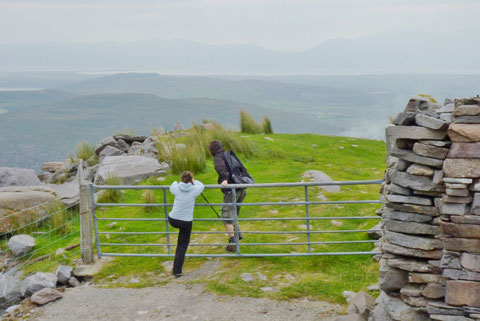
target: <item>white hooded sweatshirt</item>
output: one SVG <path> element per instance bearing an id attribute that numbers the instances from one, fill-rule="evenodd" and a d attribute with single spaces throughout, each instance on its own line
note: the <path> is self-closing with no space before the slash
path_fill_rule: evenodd
<path id="1" fill-rule="evenodd" d="M 193 213 L 195 201 L 196 197 L 201 194 L 204 189 L 204 184 L 196 179 L 193 184 L 189 183 L 177 182 L 172 183 L 170 187 L 170 191 L 175 197 L 173 208 L 169 215 L 171 218 L 184 221 L 193 221 Z"/>

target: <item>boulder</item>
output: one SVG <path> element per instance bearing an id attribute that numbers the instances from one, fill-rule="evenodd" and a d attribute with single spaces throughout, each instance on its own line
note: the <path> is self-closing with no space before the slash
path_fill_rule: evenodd
<path id="1" fill-rule="evenodd" d="M 112 137 L 105 137 L 107 138 L 103 138 L 97 145 L 95 149 L 95 153 L 98 157 L 100 154 L 103 150 L 105 148 L 108 146 L 118 147 L 116 140 Z"/>
<path id="2" fill-rule="evenodd" d="M 4 274 L 0 274 L 0 310 L 6 309 L 8 307 L 20 301 L 21 299 L 21 285 L 20 281 L 16 278 L 12 276 Z"/>
<path id="3" fill-rule="evenodd" d="M 333 179 L 329 177 L 329 176 L 322 172 L 317 170 L 311 170 L 304 172 L 304 173 L 302 177 L 310 179 L 311 181 L 316 183 L 329 182 L 333 182 Z M 336 185 L 332 185 L 328 186 L 321 186 L 319 187 L 327 192 L 333 193 L 337 193 L 341 191 L 341 190 L 340 186 Z"/>
<path id="4" fill-rule="evenodd" d="M 18 257 L 23 256 L 28 253 L 34 248 L 35 244 L 35 239 L 29 235 L 16 235 L 12 237 L 11 237 L 9 241 L 8 242 L 8 246 L 12 252 L 13 255 Z"/>
<path id="5" fill-rule="evenodd" d="M 0 167 L 0 187 L 17 186 L 38 186 L 43 184 L 38 177 L 35 171 L 31 169 L 17 168 L 4 167 Z"/>
<path id="6" fill-rule="evenodd" d="M 44 288 L 34 293 L 31 298 L 31 302 L 37 305 L 43 305 L 56 300 L 62 297 L 64 295 L 58 291 L 54 289 L 50 288 Z"/>
<path id="7" fill-rule="evenodd" d="M 0 224 L 0 233 L 4 233 L 23 225 L 39 220 L 47 215 L 46 208 L 55 201 L 56 195 L 54 190 L 45 186 L 12 186 L 0 188 L 0 217 L 2 224 Z"/>
<path id="8" fill-rule="evenodd" d="M 77 180 L 72 181 L 61 184 L 49 184 L 48 186 L 55 190 L 57 200 L 64 205 L 68 207 L 72 206 L 79 203 L 80 196 L 79 185 Z"/>
<path id="9" fill-rule="evenodd" d="M 448 135 L 453 142 L 480 142 L 480 124 L 465 124 L 451 123 L 448 129 Z"/>
<path id="10" fill-rule="evenodd" d="M 44 288 L 56 288 L 57 278 L 53 273 L 48 273 L 38 272 L 33 275 L 28 277 L 23 281 L 22 288 L 23 297 L 27 297 Z"/>
<path id="11" fill-rule="evenodd" d="M 69 280 L 72 276 L 73 268 L 70 266 L 63 265 L 59 265 L 58 269 L 57 267 L 56 275 L 59 283 L 64 284 L 64 285 L 68 284 Z"/>
<path id="12" fill-rule="evenodd" d="M 119 149 L 125 152 L 129 152 L 128 151 L 130 147 L 130 145 L 122 139 L 118 139 L 117 141 L 117 145 Z"/>
<path id="13" fill-rule="evenodd" d="M 106 146 L 100 153 L 98 156 L 100 164 L 104 158 L 110 156 L 120 156 L 125 154 L 125 152 L 118 148 L 110 146 Z"/>
<path id="14" fill-rule="evenodd" d="M 54 173 L 64 167 L 64 163 L 62 162 L 44 162 L 41 167 L 43 171 L 51 173 Z"/>
<path id="15" fill-rule="evenodd" d="M 157 160 L 148 157 L 132 155 L 130 156 L 126 156 L 106 157 L 100 164 L 95 177 L 95 184 L 104 184 L 108 176 L 113 174 L 122 179 L 125 184 L 129 185 L 146 179 L 150 177 L 158 176 L 166 173 L 166 171 L 170 169 L 166 163 L 159 164 Z"/>
<path id="16" fill-rule="evenodd" d="M 120 139 L 124 140 L 126 143 L 131 144 L 134 142 L 143 143 L 147 138 L 147 136 L 143 136 L 125 135 L 120 134 L 118 135 L 114 135 L 114 139 L 118 141 Z"/>

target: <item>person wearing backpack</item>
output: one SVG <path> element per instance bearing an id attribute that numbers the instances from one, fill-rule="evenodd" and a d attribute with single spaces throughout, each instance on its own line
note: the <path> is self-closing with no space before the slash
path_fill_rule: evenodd
<path id="1" fill-rule="evenodd" d="M 226 152 L 221 142 L 216 140 L 210 143 L 208 147 L 210 154 L 212 155 L 215 169 L 218 174 L 218 183 L 223 187 L 229 184 L 253 184 L 254 180 L 249 174 L 239 159 L 238 159 L 233 151 Z M 235 252 L 236 248 L 234 234 L 235 230 L 234 225 L 234 217 L 235 213 L 233 205 L 223 205 L 221 209 L 221 215 L 223 219 L 223 223 L 226 231 L 229 237 L 228 244 L 225 249 L 230 252 Z M 224 194 L 223 203 L 233 203 L 233 194 L 231 189 L 221 189 Z M 236 189 L 236 203 L 239 204 L 243 202 L 246 196 L 246 189 Z M 239 215 L 241 206 L 237 205 L 237 216 Z M 239 240 L 243 238 L 240 232 L 239 234 Z"/>
<path id="2" fill-rule="evenodd" d="M 193 223 L 193 211 L 196 197 L 201 194 L 204 189 L 204 184 L 198 180 L 194 180 L 192 172 L 186 171 L 182 173 L 180 184 L 179 182 L 174 181 L 170 187 L 170 191 L 175 197 L 172 211 L 169 213 L 168 220 L 171 226 L 179 229 L 179 232 L 172 274 L 176 277 L 181 277 L 183 274 L 182 269 L 185 259 L 185 255 L 189 245 Z"/>

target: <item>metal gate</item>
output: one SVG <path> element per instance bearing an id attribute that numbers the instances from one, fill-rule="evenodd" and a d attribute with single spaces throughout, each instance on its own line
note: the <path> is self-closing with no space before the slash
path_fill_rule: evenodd
<path id="1" fill-rule="evenodd" d="M 195 203 L 196 207 L 231 205 L 234 209 L 235 243 L 236 253 L 189 253 L 188 257 L 258 257 L 342 255 L 372 255 L 380 253 L 371 250 L 355 251 L 313 251 L 313 246 L 352 244 L 374 243 L 377 241 L 368 239 L 358 240 L 333 240 L 315 241 L 311 239 L 318 235 L 334 235 L 338 233 L 353 234 L 380 230 L 370 229 L 337 229 L 332 230 L 314 229 L 314 222 L 333 220 L 380 220 L 379 216 L 311 216 L 311 208 L 316 205 L 379 204 L 380 200 L 311 201 L 309 197 L 309 193 L 313 187 L 381 184 L 383 180 L 366 180 L 362 181 L 348 181 L 313 183 L 300 182 L 296 183 L 283 183 L 228 185 L 224 188 L 230 189 L 233 195 L 233 203 Z M 176 238 L 172 242 L 172 236 L 179 234 L 170 230 L 168 222 L 168 210 L 173 204 L 167 202 L 167 191 L 170 187 L 165 185 L 161 186 L 154 185 L 144 186 L 111 186 L 90 184 L 90 200 L 92 207 L 96 246 L 98 257 L 106 256 L 171 257 L 175 256 L 172 248 L 176 246 Z M 270 188 L 303 188 L 304 200 L 251 202 L 241 203 L 241 207 L 260 206 L 272 206 L 279 208 L 286 206 L 301 207 L 304 215 L 295 217 L 238 217 L 237 212 L 236 193 L 237 188 L 259 189 Z M 302 226 L 303 230 L 252 230 L 240 231 L 244 235 L 298 235 L 298 237 L 282 242 L 239 242 L 239 222 L 283 222 L 284 226 L 290 221 L 305 222 Z M 94 194 L 99 190 L 158 190 L 163 192 L 163 203 L 96 203 Z M 256 247 L 262 249 L 268 246 L 292 246 L 306 248 L 303 252 L 291 251 L 287 253 L 273 253 L 269 251 L 252 253 L 246 249 Z M 105 223 L 109 221 L 125 224 L 132 222 L 140 222 L 146 230 L 129 231 L 121 230 L 104 230 L 113 226 Z M 104 214 L 106 210 L 119 207 L 124 209 L 141 208 L 134 217 L 109 217 Z M 205 235 L 226 234 L 223 230 L 196 230 L 194 223 L 192 235 Z M 217 228 L 223 229 L 222 218 L 194 218 L 194 222 L 213 222 L 218 221 Z M 190 246 L 213 247 L 217 249 L 227 243 L 200 243 L 190 243 Z M 152 243 L 142 239 L 147 236 L 153 236 L 166 239 L 164 243 Z M 162 214 L 146 214 L 149 208 L 163 208 Z M 163 253 L 152 253 L 144 248 L 166 248 Z M 122 250 L 112 250 L 112 248 L 133 248 L 142 250 L 135 252 L 126 252 Z M 205 185 L 205 189 L 220 189 L 221 185 Z M 108 242 L 112 235 L 123 242 Z M 291 242 L 301 236 L 305 237 L 305 241 Z M 140 241 L 131 242 L 130 239 L 140 237 Z M 152 230 L 152 224 L 161 223 Z M 99 229 L 100 223 L 104 229 Z M 107 246 L 108 252 L 104 250 Z"/>

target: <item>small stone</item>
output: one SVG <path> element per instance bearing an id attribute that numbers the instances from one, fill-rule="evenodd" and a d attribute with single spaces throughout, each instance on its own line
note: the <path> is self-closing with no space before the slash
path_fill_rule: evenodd
<path id="1" fill-rule="evenodd" d="M 442 257 L 442 250 L 423 250 L 408 248 L 397 245 L 391 244 L 385 241 L 383 241 L 381 245 L 382 250 L 385 252 L 403 256 L 410 256 L 418 258 L 439 259 Z"/>
<path id="2" fill-rule="evenodd" d="M 428 206 L 433 204 L 432 203 L 431 199 L 427 198 L 417 197 L 413 196 L 409 196 L 399 195 L 390 194 L 386 196 L 386 198 L 389 202 L 398 203 L 404 203 L 420 205 L 424 205 Z"/>
<path id="3" fill-rule="evenodd" d="M 58 269 L 57 267 L 56 275 L 59 283 L 66 285 L 72 275 L 73 268 L 70 266 L 63 265 L 59 265 Z"/>
<path id="4" fill-rule="evenodd" d="M 265 281 L 268 280 L 267 276 L 260 272 L 257 272 L 257 274 L 259 278 L 261 281 Z"/>
<path id="5" fill-rule="evenodd" d="M 446 183 L 459 184 L 470 184 L 474 181 L 470 178 L 458 178 L 450 177 L 446 177 L 442 180 Z"/>
<path id="6" fill-rule="evenodd" d="M 11 313 L 15 311 L 17 309 L 21 307 L 21 305 L 19 304 L 15 305 L 13 305 L 6 309 L 5 312 L 6 313 Z"/>
<path id="7" fill-rule="evenodd" d="M 444 297 L 445 295 L 445 287 L 437 283 L 429 283 L 422 291 L 422 295 L 425 297 L 432 299 L 439 299 Z"/>
<path id="8" fill-rule="evenodd" d="M 446 135 L 446 131 L 441 131 L 433 130 L 426 128 L 418 126 L 387 126 L 386 131 L 386 135 L 396 138 L 410 139 L 421 140 L 442 140 Z"/>
<path id="9" fill-rule="evenodd" d="M 385 239 L 389 241 L 390 243 L 401 246 L 415 249 L 428 250 L 442 249 L 442 244 L 441 240 L 426 237 L 422 237 L 404 234 L 396 233 L 388 231 L 385 231 L 384 234 Z"/>
<path id="10" fill-rule="evenodd" d="M 446 188 L 451 189 L 468 189 L 468 185 L 466 184 L 461 184 L 449 183 L 445 183 Z"/>
<path id="11" fill-rule="evenodd" d="M 431 168 L 427 166 L 418 164 L 413 164 L 407 169 L 407 173 L 412 175 L 427 176 L 433 176 L 435 171 Z"/>
<path id="12" fill-rule="evenodd" d="M 419 284 L 433 283 L 444 284 L 445 280 L 444 276 L 438 274 L 418 273 L 409 273 L 408 276 L 408 282 L 413 283 L 421 283 Z"/>
<path id="13" fill-rule="evenodd" d="M 480 193 L 475 193 L 473 199 L 473 201 L 471 207 L 470 213 L 476 215 L 480 215 Z"/>
<path id="14" fill-rule="evenodd" d="M 414 222 L 423 223 L 432 221 L 433 217 L 432 216 L 415 213 L 411 213 L 405 212 L 395 211 L 388 209 L 383 212 L 382 216 L 383 218 L 397 220 L 409 222 Z"/>
<path id="15" fill-rule="evenodd" d="M 272 292 L 275 290 L 271 287 L 261 287 L 260 290 L 264 292 Z"/>
<path id="16" fill-rule="evenodd" d="M 266 140 L 273 141 L 275 140 L 269 137 L 265 136 L 264 139 Z"/>
<path id="17" fill-rule="evenodd" d="M 446 192 L 447 195 L 461 197 L 467 197 L 471 194 L 470 193 L 468 189 L 451 189 L 447 188 L 445 192 Z"/>
<path id="18" fill-rule="evenodd" d="M 418 113 L 417 112 L 415 119 L 416 123 L 421 126 L 424 127 L 436 130 L 446 130 L 448 127 L 448 123 L 440 119 L 436 118 L 426 115 Z"/>
<path id="19" fill-rule="evenodd" d="M 480 239 L 480 225 L 470 225 L 451 223 L 443 221 L 440 221 L 440 229 L 444 234 L 460 238 L 473 238 Z"/>
<path id="20" fill-rule="evenodd" d="M 81 285 L 81 283 L 76 278 L 72 276 L 68 281 L 68 285 L 70 285 L 72 287 L 77 287 Z"/>
<path id="21" fill-rule="evenodd" d="M 407 196 L 412 194 L 412 191 L 408 188 L 406 188 L 392 183 L 388 185 L 387 189 L 387 193 L 392 194 L 394 194 L 407 195 Z"/>
<path id="22" fill-rule="evenodd" d="M 472 271 L 479 272 L 480 272 L 480 254 L 462 253 L 460 260 L 460 264 L 465 268 Z"/>
<path id="23" fill-rule="evenodd" d="M 408 284 L 400 290 L 400 293 L 407 296 L 411 296 L 415 297 L 420 296 L 422 295 L 422 291 L 424 287 L 425 286 L 419 285 Z"/>
<path id="24" fill-rule="evenodd" d="M 354 295 L 347 310 L 348 315 L 349 314 L 357 314 L 357 313 L 361 315 L 365 318 L 367 318 L 371 310 L 372 312 L 375 307 L 375 299 L 369 294 L 363 291 L 360 291 Z"/>
<path id="25" fill-rule="evenodd" d="M 379 285 L 381 289 L 386 292 L 398 291 L 407 284 L 408 276 L 406 272 L 402 270 L 392 267 L 388 265 L 385 259 L 380 260 L 379 277 Z"/>
<path id="26" fill-rule="evenodd" d="M 55 256 L 59 256 L 64 254 L 65 252 L 66 254 L 66 250 L 64 248 L 61 248 L 57 249 L 57 250 L 55 254 Z"/>
<path id="27" fill-rule="evenodd" d="M 440 210 L 442 214 L 455 215 L 464 215 L 468 213 L 470 208 L 470 204 L 454 203 L 443 203 L 443 201 L 440 207 Z"/>
<path id="28" fill-rule="evenodd" d="M 414 222 L 400 221 L 388 219 L 384 219 L 383 222 L 386 230 L 390 231 L 403 233 L 408 234 L 413 234 L 434 235 L 438 235 L 440 231 L 438 226 L 433 225 Z"/>
<path id="29" fill-rule="evenodd" d="M 387 259 L 387 263 L 389 266 L 404 270 L 410 272 L 422 272 L 420 273 L 432 272 L 436 270 L 433 266 L 423 261 L 417 260 L 407 259 L 403 259 L 397 258 L 399 259 Z"/>
<path id="30" fill-rule="evenodd" d="M 456 116 L 473 116 L 480 115 L 480 106 L 476 105 L 460 105 L 453 111 L 453 115 Z"/>
<path id="31" fill-rule="evenodd" d="M 379 291 L 380 289 L 378 282 L 377 284 L 373 284 L 366 287 L 367 290 L 370 291 Z"/>
<path id="32" fill-rule="evenodd" d="M 478 249 L 480 248 L 480 239 L 457 238 L 448 238 L 444 239 L 444 248 L 447 250 L 456 251 L 460 251 L 474 253 L 478 253 Z M 467 232 L 468 234 L 468 231 L 464 231 Z"/>
<path id="33" fill-rule="evenodd" d="M 244 273 L 240 275 L 241 279 L 246 282 L 250 282 L 255 280 L 253 276 L 249 273 Z"/>
<path id="34" fill-rule="evenodd" d="M 451 147 L 448 153 L 448 158 L 480 158 L 480 143 L 468 143 L 454 142 Z"/>
<path id="35" fill-rule="evenodd" d="M 117 225 L 119 223 L 115 222 L 113 222 L 108 224 L 107 223 L 106 227 L 111 228 Z"/>
<path id="36" fill-rule="evenodd" d="M 351 291 L 347 291 L 347 290 L 342 292 L 343 297 L 345 298 L 348 303 L 350 303 L 353 298 L 356 294 L 356 292 Z"/>
<path id="37" fill-rule="evenodd" d="M 454 203 L 467 204 L 472 202 L 472 197 L 457 197 L 446 195 L 445 194 L 442 198 L 442 201 L 445 203 Z"/>
<path id="38" fill-rule="evenodd" d="M 480 124 L 463 124 L 451 123 L 448 129 L 448 134 L 450 138 L 454 142 L 476 142 L 480 141 Z"/>
<path id="39" fill-rule="evenodd" d="M 410 188 L 414 190 L 421 191 L 442 191 L 444 187 L 441 187 L 433 183 L 432 179 L 428 177 L 423 176 L 411 175 L 407 173 L 398 171 L 393 171 L 391 169 L 388 173 L 388 177 L 390 178 L 391 182 L 398 185 L 406 188 Z"/>
<path id="40" fill-rule="evenodd" d="M 332 220 L 331 221 L 332 225 L 339 227 L 344 225 L 343 223 L 338 221 Z"/>
<path id="41" fill-rule="evenodd" d="M 54 289 L 50 288 L 44 288 L 34 293 L 31 298 L 31 302 L 32 302 L 38 305 L 43 305 L 56 300 L 62 297 L 64 295 L 58 291 Z"/>
<path id="42" fill-rule="evenodd" d="M 175 262 L 171 261 L 166 261 L 161 263 L 164 268 L 166 272 L 172 272 L 173 268 L 173 263 Z"/>
<path id="43" fill-rule="evenodd" d="M 425 144 L 438 147 L 447 147 L 451 145 L 451 143 L 450 141 L 446 141 L 430 140 L 421 140 L 420 142 L 424 144 Z"/>
<path id="44" fill-rule="evenodd" d="M 387 203 L 385 204 L 387 208 L 403 212 L 415 213 L 427 215 L 434 217 L 438 216 L 440 215 L 439 210 L 437 207 L 433 206 L 424 206 L 409 204 Z"/>
<path id="45" fill-rule="evenodd" d="M 394 118 L 393 124 L 400 126 L 404 126 L 415 125 L 415 119 L 416 113 L 414 112 L 401 112 L 403 113 L 399 113 L 395 119 Z"/>
<path id="46" fill-rule="evenodd" d="M 409 162 L 421 164 L 438 168 L 442 168 L 443 164 L 443 160 L 431 157 L 422 156 L 412 151 L 404 149 L 396 148 L 391 148 L 390 154 L 394 156 Z M 417 147 L 417 151 L 421 151 L 421 147 Z M 428 144 L 423 146 L 429 146 Z M 429 147 L 434 147 L 433 145 Z"/>

